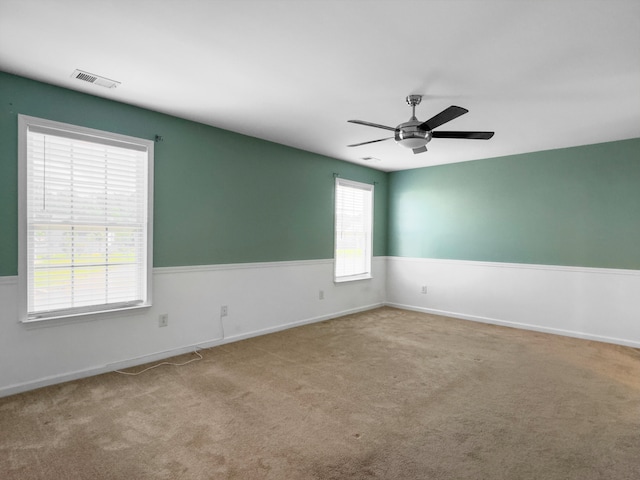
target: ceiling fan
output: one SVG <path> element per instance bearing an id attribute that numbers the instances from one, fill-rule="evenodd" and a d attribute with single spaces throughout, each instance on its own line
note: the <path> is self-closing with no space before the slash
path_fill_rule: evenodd
<path id="1" fill-rule="evenodd" d="M 465 108 L 452 105 L 423 123 L 415 117 L 415 107 L 421 103 L 422 95 L 410 95 L 406 97 L 407 104 L 412 107 L 412 117 L 406 122 L 399 124 L 396 128 L 359 120 L 348 120 L 348 122 L 394 131 L 394 137 L 390 137 L 349 145 L 348 148 L 393 139 L 399 144 L 413 150 L 414 154 L 422 153 L 427 151 L 426 144 L 433 138 L 466 139 L 476 139 L 487 140 L 494 136 L 494 132 L 470 131 L 432 131 L 436 128 L 468 112 Z"/>

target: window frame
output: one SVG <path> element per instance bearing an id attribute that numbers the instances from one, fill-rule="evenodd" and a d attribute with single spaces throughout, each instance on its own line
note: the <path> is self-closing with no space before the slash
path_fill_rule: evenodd
<path id="1" fill-rule="evenodd" d="M 18 118 L 18 318 L 19 322 L 27 324 L 55 320 L 91 316 L 91 318 L 110 313 L 149 308 L 152 304 L 153 242 L 153 190 L 154 168 L 154 141 L 81 126 L 20 114 Z M 28 311 L 29 280 L 28 249 L 28 157 L 28 134 L 31 127 L 60 132 L 60 136 L 88 141 L 95 139 L 95 143 L 123 146 L 131 145 L 132 149 L 146 149 L 147 154 L 146 189 L 146 254 L 143 258 L 144 270 L 144 298 L 141 303 L 129 304 L 107 304 L 100 308 L 98 304 L 87 307 L 73 307 L 48 314 L 30 315 Z"/>
<path id="2" fill-rule="evenodd" d="M 361 280 L 365 280 L 373 278 L 372 271 L 374 217 L 374 184 L 370 184 L 336 177 L 334 189 L 334 283 L 342 283 Z M 366 191 L 370 193 L 368 209 L 370 211 L 364 213 L 367 214 L 368 226 L 367 238 L 365 244 L 365 271 L 360 273 L 343 275 L 338 276 L 338 237 L 340 233 L 338 222 L 339 222 L 338 201 L 338 187 L 344 187 L 353 188 Z"/>

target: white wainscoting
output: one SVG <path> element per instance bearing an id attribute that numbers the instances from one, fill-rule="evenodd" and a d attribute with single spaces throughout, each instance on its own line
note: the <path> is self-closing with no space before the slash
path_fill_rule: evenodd
<path id="1" fill-rule="evenodd" d="M 391 306 L 494 324 L 564 335 L 636 347 L 640 347 L 640 271 L 556 266 L 387 257 L 387 304 Z M 427 294 L 421 293 L 423 285 L 427 287 Z"/>
<path id="2" fill-rule="evenodd" d="M 342 284 L 333 284 L 333 261 L 325 260 L 162 268 L 154 269 L 154 306 L 147 309 L 73 320 L 43 322 L 35 326 L 17 322 L 17 277 L 0 277 L 0 397 L 44 386 L 155 361 L 194 350 L 195 346 L 208 347 L 386 305 L 476 321 L 602 341 L 640 348 L 640 271 L 392 257 L 375 257 L 373 263 L 374 279 Z M 158 315 L 169 314 L 169 326 L 158 328 Z M 228 306 L 228 317 L 220 318 L 221 305 Z M 324 300 L 319 299 L 319 290 L 324 291 Z M 422 286 L 427 286 L 427 294 L 421 294 Z"/>
<path id="3" fill-rule="evenodd" d="M 333 283 L 333 260 L 321 260 L 165 268 L 154 268 L 153 303 L 151 308 L 71 320 L 41 322 L 37 324 L 22 324 L 17 321 L 17 277 L 0 277 L 0 397 L 44 386 L 155 361 L 194 350 L 195 346 L 208 347 L 381 306 L 385 303 L 386 283 L 386 258 L 376 256 L 373 261 L 373 279 L 339 284 Z M 168 326 L 159 328 L 158 316 L 165 313 L 169 316 Z M 222 305 L 228 306 L 228 316 L 221 318 L 220 311 Z M 319 298 L 320 289 L 324 294 L 323 300 Z"/>

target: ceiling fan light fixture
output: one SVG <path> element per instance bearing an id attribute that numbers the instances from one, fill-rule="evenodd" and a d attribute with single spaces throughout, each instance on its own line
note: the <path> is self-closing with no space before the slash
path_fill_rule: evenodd
<path id="1" fill-rule="evenodd" d="M 426 145 L 427 144 L 427 140 L 422 138 L 403 138 L 405 139 L 396 140 L 399 144 L 405 147 L 410 149 L 419 148 Z"/>
<path id="2" fill-rule="evenodd" d="M 420 129 L 418 126 L 421 123 L 415 119 L 399 125 L 395 132 L 394 137 L 397 143 L 409 149 L 414 149 L 424 147 L 431 139 L 431 132 Z"/>

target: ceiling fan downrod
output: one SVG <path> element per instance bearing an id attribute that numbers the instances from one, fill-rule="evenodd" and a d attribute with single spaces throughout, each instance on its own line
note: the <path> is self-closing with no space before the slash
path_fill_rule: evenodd
<path id="1" fill-rule="evenodd" d="M 411 120 L 417 120 L 416 116 L 415 115 L 415 107 L 420 104 L 422 99 L 422 95 L 414 94 L 413 95 L 409 95 L 406 97 L 406 101 L 408 105 L 412 107 L 412 116 Z"/>

